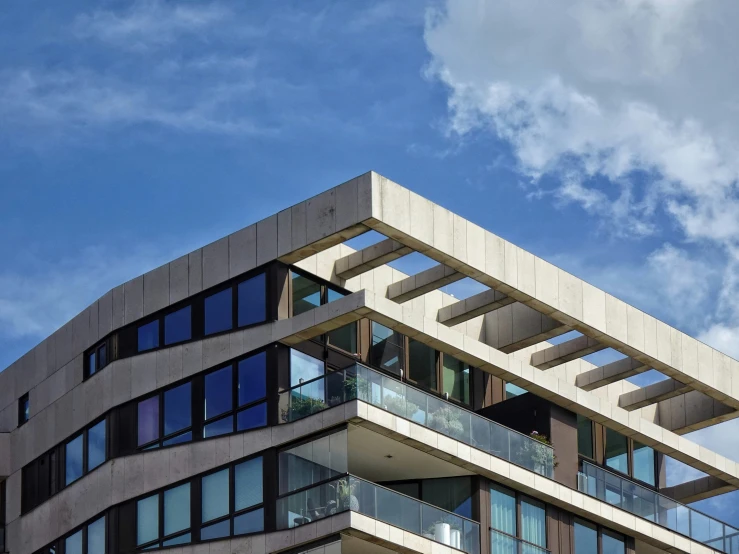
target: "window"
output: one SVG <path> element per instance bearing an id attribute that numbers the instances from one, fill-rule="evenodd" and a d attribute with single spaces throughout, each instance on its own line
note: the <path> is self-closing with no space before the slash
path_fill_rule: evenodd
<path id="1" fill-rule="evenodd" d="M 22 425 L 30 419 L 30 413 L 29 392 L 21 396 L 18 402 L 18 426 Z"/>
<path id="2" fill-rule="evenodd" d="M 192 432 L 192 386 L 190 381 L 138 402 L 137 412 L 138 416 L 137 445 L 142 448 L 147 449 L 177 444 L 191 441 L 193 437 Z"/>
<path id="3" fill-rule="evenodd" d="M 201 483 L 202 490 L 201 511 L 201 539 L 205 540 L 226 537 L 232 534 L 231 529 L 232 521 L 234 529 L 233 534 L 237 535 L 256 532 L 263 530 L 264 524 L 263 508 L 259 507 L 263 501 L 263 469 L 262 458 L 258 457 L 204 476 Z M 233 494 L 231 494 L 231 475 L 233 475 Z"/>
<path id="4" fill-rule="evenodd" d="M 262 273 L 238 284 L 238 327 L 254 324 L 265 321 L 267 317 L 266 310 L 266 283 L 265 274 Z"/>
<path id="5" fill-rule="evenodd" d="M 625 554 L 625 540 L 623 536 L 579 518 L 575 516 L 574 523 L 574 554 Z"/>
<path id="6" fill-rule="evenodd" d="M 279 493 L 283 494 L 324 481 L 348 472 L 348 435 L 346 430 L 337 432 L 279 452 Z"/>
<path id="7" fill-rule="evenodd" d="M 421 493 L 420 500 L 461 516 L 472 519 L 472 477 L 451 477 L 420 480 L 420 485 Z"/>
<path id="8" fill-rule="evenodd" d="M 291 379 L 290 383 L 291 387 L 310 381 L 324 374 L 324 362 L 292 348 L 290 355 L 290 375 Z"/>
<path id="9" fill-rule="evenodd" d="M 372 321 L 371 326 L 372 340 L 369 355 L 369 363 L 399 377 L 404 367 L 404 357 L 405 359 L 404 347 L 405 337 L 389 328 L 376 322 Z"/>
<path id="10" fill-rule="evenodd" d="M 527 393 L 527 390 L 512 383 L 506 382 L 505 385 L 505 399 L 513 398 Z"/>
<path id="11" fill-rule="evenodd" d="M 628 442 L 627 437 L 606 427 L 605 461 L 607 466 L 626 474 L 629 474 L 628 457 Z"/>
<path id="12" fill-rule="evenodd" d="M 84 471 L 83 460 L 83 434 L 79 435 L 65 444 L 65 486 L 69 485 L 73 482 L 82 477 Z"/>
<path id="13" fill-rule="evenodd" d="M 108 357 L 108 353 L 107 340 L 94 347 L 88 352 L 86 360 L 86 365 L 84 369 L 85 377 L 89 377 L 107 365 L 109 360 Z"/>
<path id="14" fill-rule="evenodd" d="M 545 505 L 538 501 L 522 495 L 518 495 L 513 491 L 494 484 L 490 488 L 491 502 L 491 519 L 493 531 L 491 535 L 492 552 L 505 551 L 518 551 L 517 545 L 512 537 L 517 537 L 529 543 L 543 548 L 547 546 Z"/>
<path id="15" fill-rule="evenodd" d="M 291 276 L 292 294 L 293 307 L 291 315 L 296 316 L 321 305 L 321 285 L 313 280 L 298 273 L 292 272 Z"/>
<path id="16" fill-rule="evenodd" d="M 233 316 L 232 289 L 229 288 L 205 298 L 204 305 L 205 314 L 204 333 L 208 335 L 232 329 L 233 325 Z"/>
<path id="17" fill-rule="evenodd" d="M 233 406 L 233 393 L 232 389 L 233 379 L 233 370 L 232 366 L 228 366 L 205 376 L 205 418 L 206 422 L 217 416 L 231 411 Z M 212 423 L 206 424 L 204 432 L 205 437 L 217 436 L 221 434 L 233 432 L 233 417 L 229 416 Z"/>
<path id="18" fill-rule="evenodd" d="M 164 344 L 169 345 L 189 340 L 192 338 L 191 306 L 187 306 L 176 311 L 166 315 L 164 318 Z"/>
<path id="19" fill-rule="evenodd" d="M 410 380 L 427 389 L 437 390 L 436 350 L 424 344 L 413 339 L 409 339 L 409 374 L 408 376 Z"/>
<path id="20" fill-rule="evenodd" d="M 655 454 L 652 448 L 635 441 L 633 443 L 633 477 L 652 486 L 656 485 L 655 476 Z"/>
<path id="21" fill-rule="evenodd" d="M 602 554 L 625 554 L 625 544 L 623 536 L 618 535 L 606 530 L 603 530 L 602 535 Z"/>
<path id="22" fill-rule="evenodd" d="M 89 524 L 84 526 L 64 539 L 64 550 L 65 554 L 105 554 L 106 550 L 106 533 L 105 516 L 104 516 Z M 56 551 L 53 547 L 48 551 L 52 553 Z"/>
<path id="23" fill-rule="evenodd" d="M 577 423 L 578 453 L 583 456 L 590 458 L 594 458 L 593 435 L 593 426 L 591 420 L 578 414 L 577 417 Z"/>
<path id="24" fill-rule="evenodd" d="M 136 544 L 139 550 L 191 543 L 191 529 L 190 483 L 186 483 L 136 501 Z M 162 510 L 161 518 L 162 524 L 160 529 L 160 510 Z"/>
<path id="25" fill-rule="evenodd" d="M 327 333 L 328 344 L 341 349 L 352 354 L 357 354 L 357 325 L 355 321 Z"/>
<path id="26" fill-rule="evenodd" d="M 465 404 L 470 404 L 470 366 L 450 355 L 444 353 L 443 358 L 442 381 L 443 391 L 450 398 Z"/>
<path id="27" fill-rule="evenodd" d="M 156 348 L 159 346 L 159 320 L 155 320 L 138 327 L 138 353 Z"/>
<path id="28" fill-rule="evenodd" d="M 106 451 L 106 421 L 102 420 L 87 431 L 87 436 L 88 440 L 87 447 L 87 471 L 90 471 L 105 462 L 107 458 Z"/>

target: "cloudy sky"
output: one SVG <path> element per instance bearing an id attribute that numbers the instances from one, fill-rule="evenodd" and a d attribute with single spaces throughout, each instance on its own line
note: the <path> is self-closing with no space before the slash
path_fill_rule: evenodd
<path id="1" fill-rule="evenodd" d="M 5 2 L 0 18 L 0 257 L 0 368 L 7 365 L 108 289 L 157 265 L 371 168 L 731 355 L 739 357 L 739 156 L 738 58 L 739 36 L 735 31 L 739 5 L 732 0 L 427 0 L 340 2 L 297 0 L 276 4 L 265 0 L 245 3 L 140 1 L 56 2 Z M 739 425 L 732 422 L 692 435 L 693 439 L 739 461 Z M 700 505 L 723 514 L 737 503 L 733 493 Z"/>

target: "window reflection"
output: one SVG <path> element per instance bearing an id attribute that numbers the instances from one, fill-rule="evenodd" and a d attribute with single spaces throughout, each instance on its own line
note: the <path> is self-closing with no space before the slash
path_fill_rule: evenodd
<path id="1" fill-rule="evenodd" d="M 428 389 L 436 390 L 437 386 L 436 359 L 436 351 L 432 348 L 424 344 L 413 339 L 409 339 L 409 378 L 419 385 Z"/>
<path id="2" fill-rule="evenodd" d="M 191 309 L 189 305 L 177 311 L 166 315 L 164 319 L 164 331 L 165 335 L 164 344 L 168 345 L 188 340 L 192 338 Z"/>
<path id="3" fill-rule="evenodd" d="M 628 442 L 627 437 L 607 427 L 606 434 L 605 459 L 606 465 L 618 471 L 628 474 L 629 470 L 628 465 Z"/>
<path id="4" fill-rule="evenodd" d="M 320 306 L 321 302 L 321 285 L 318 283 L 300 274 L 293 272 L 291 276 L 293 307 L 292 315 L 295 316 Z"/>
<path id="5" fill-rule="evenodd" d="M 159 320 L 155 320 L 143 325 L 138 328 L 138 351 L 141 352 L 159 347 Z"/>
<path id="6" fill-rule="evenodd" d="M 655 454 L 652 448 L 634 441 L 633 462 L 634 466 L 633 471 L 633 477 L 650 485 L 655 486 Z"/>
<path id="7" fill-rule="evenodd" d="M 204 330 L 206 335 L 229 330 L 233 327 L 233 320 L 232 289 L 229 288 L 205 298 L 204 304 L 205 316 Z"/>

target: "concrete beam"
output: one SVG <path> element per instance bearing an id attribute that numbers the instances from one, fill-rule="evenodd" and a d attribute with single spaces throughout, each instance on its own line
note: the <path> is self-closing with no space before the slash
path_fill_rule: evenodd
<path id="1" fill-rule="evenodd" d="M 515 302 L 506 306 L 485 314 L 485 343 L 505 353 L 512 353 L 565 333 L 572 329 L 522 303 Z"/>
<path id="2" fill-rule="evenodd" d="M 342 258 L 338 259 L 335 263 L 335 272 L 338 277 L 342 279 L 349 279 L 356 276 L 388 263 L 413 252 L 411 248 L 391 239 L 386 239 Z"/>
<path id="3" fill-rule="evenodd" d="M 576 386 L 584 390 L 591 391 L 596 389 L 633 376 L 648 370 L 649 366 L 638 360 L 631 358 L 624 358 L 579 374 L 576 378 Z"/>
<path id="4" fill-rule="evenodd" d="M 447 325 L 452 326 L 467 321 L 476 317 L 511 304 L 515 302 L 514 298 L 509 297 L 504 294 L 491 289 L 444 307 L 438 310 L 438 321 Z"/>
<path id="5" fill-rule="evenodd" d="M 706 476 L 698 479 L 677 485 L 661 489 L 660 493 L 682 503 L 690 503 L 709 498 L 737 490 L 735 487 L 718 478 L 711 476 Z"/>
<path id="6" fill-rule="evenodd" d="M 10 475 L 10 433 L 0 433 L 0 480 L 2 480 Z"/>
<path id="7" fill-rule="evenodd" d="M 665 428 L 679 435 L 698 430 L 739 417 L 739 411 L 698 391 L 692 390 L 686 393 L 661 401 L 657 407 L 660 425 Z"/>
<path id="8" fill-rule="evenodd" d="M 632 411 L 655 403 L 675 397 L 688 391 L 690 387 L 673 379 L 668 379 L 619 395 L 618 406 L 628 411 Z"/>
<path id="9" fill-rule="evenodd" d="M 466 276 L 443 264 L 439 264 L 431 268 L 396 282 L 389 285 L 387 291 L 387 297 L 392 300 L 398 303 L 403 303 L 457 281 L 462 279 Z"/>
<path id="10" fill-rule="evenodd" d="M 607 346 L 592 338 L 585 336 L 581 336 L 533 353 L 531 357 L 531 365 L 541 369 L 547 369 L 607 348 Z"/>

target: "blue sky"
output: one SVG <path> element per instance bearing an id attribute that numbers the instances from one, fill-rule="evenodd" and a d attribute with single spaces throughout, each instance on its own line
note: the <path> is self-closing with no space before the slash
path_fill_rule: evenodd
<path id="1" fill-rule="evenodd" d="M 739 41 L 722 23 L 737 15 L 730 0 L 715 1 L 710 11 L 696 11 L 700 2 L 567 0 L 568 10 L 537 0 L 360 2 L 268 1 L 168 3 L 162 0 L 47 3 L 30 0 L 6 3 L 0 17 L 0 287 L 0 367 L 6 366 L 112 286 L 371 168 L 733 356 L 739 355 L 738 247 L 739 217 L 736 106 L 737 62 L 716 54 Z M 739 459 L 739 426 L 732 422 L 692 436 L 733 459 Z M 703 505 L 726 513 L 733 494 Z M 397 263 L 409 270 L 423 265 L 418 258 Z M 462 285 L 449 291 L 467 295 L 472 289 Z"/>

